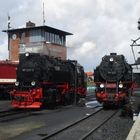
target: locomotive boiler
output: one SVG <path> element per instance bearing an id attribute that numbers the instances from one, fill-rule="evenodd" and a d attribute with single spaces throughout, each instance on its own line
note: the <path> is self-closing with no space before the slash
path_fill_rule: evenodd
<path id="1" fill-rule="evenodd" d="M 117 55 L 116 53 L 112 53 L 109 55 L 105 55 L 102 59 L 101 63 L 100 64 L 94 71 L 94 78 L 96 85 L 97 88 L 96 93 L 96 97 L 99 102 L 103 103 L 104 106 L 110 104 L 119 106 L 128 102 L 132 84 L 132 70 L 131 65 L 128 64 L 123 55 Z"/>
<path id="2" fill-rule="evenodd" d="M 64 104 L 72 104 L 76 97 L 76 101 L 77 99 L 78 101 L 79 97 L 84 97 L 86 93 L 85 79 L 84 70 L 82 66 L 75 61 L 69 60 L 61 60 L 57 58 L 50 57 L 48 56 L 35 53 L 24 53 L 26 54 L 21 54 L 20 57 L 19 64 L 17 68 L 17 81 L 16 81 L 14 90 L 11 92 L 12 98 L 12 106 L 20 108 L 39 108 L 42 106 L 50 105 L 54 106 L 59 103 Z"/>

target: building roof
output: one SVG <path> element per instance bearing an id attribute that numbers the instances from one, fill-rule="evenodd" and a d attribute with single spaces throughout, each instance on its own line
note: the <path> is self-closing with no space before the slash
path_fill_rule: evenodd
<path id="1" fill-rule="evenodd" d="M 3 32 L 11 32 L 24 31 L 29 30 L 27 31 L 34 29 L 43 29 L 47 31 L 60 34 L 65 35 L 73 35 L 73 34 L 68 32 L 57 29 L 49 26 L 47 26 L 43 25 L 45 26 L 41 26 L 29 27 L 21 28 L 13 29 L 3 30 Z"/>
<path id="2" fill-rule="evenodd" d="M 93 72 L 85 72 L 87 76 L 93 76 Z"/>

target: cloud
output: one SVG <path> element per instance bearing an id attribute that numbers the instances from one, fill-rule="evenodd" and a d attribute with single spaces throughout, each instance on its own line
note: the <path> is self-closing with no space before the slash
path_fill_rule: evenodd
<path id="1" fill-rule="evenodd" d="M 70 57 L 75 58 L 76 55 L 77 58 L 78 59 L 82 58 L 86 56 L 87 59 L 92 58 L 92 57 L 96 51 L 96 45 L 92 42 L 88 41 L 90 42 L 85 42 L 80 46 L 75 49 L 74 52 Z"/>
<path id="2" fill-rule="evenodd" d="M 16 28 L 22 26 L 29 20 L 33 21 L 38 25 L 42 25 L 42 11 L 43 1 L 44 1 L 45 5 L 45 14 L 46 24 L 50 26 L 58 28 L 72 33 L 75 35 L 67 37 L 68 55 L 68 59 L 77 59 L 85 68 L 85 70 L 92 71 L 93 67 L 95 68 L 100 62 L 102 57 L 107 54 L 111 52 L 116 52 L 119 54 L 124 54 L 129 63 L 133 63 L 133 58 L 130 45 L 131 43 L 130 39 L 134 39 L 140 36 L 140 32 L 137 28 L 137 21 L 139 17 L 140 1 L 138 0 L 129 0 L 125 1 L 119 0 L 78 0 L 74 1 L 70 0 L 28 0 L 21 1 L 17 0 L 12 0 L 10 1 L 6 0 L 1 2 L 0 9 L 0 21 L 1 19 L 0 28 L 1 30 L 7 28 L 7 14 L 9 11 L 11 18 L 11 27 Z M 5 33 L 0 33 L 0 39 L 1 37 L 0 45 L 1 43 L 0 52 L 2 53 L 1 57 L 6 58 L 7 54 L 7 49 L 1 50 L 2 46 L 6 46 L 5 41 L 7 37 Z M 140 49 L 137 47 L 135 47 L 136 54 Z"/>
<path id="3" fill-rule="evenodd" d="M 68 53 L 69 59 L 73 59 L 76 60 L 74 59 L 78 60 L 78 62 L 82 65 L 83 65 L 88 69 L 93 70 L 93 61 L 94 61 L 93 57 L 97 52 L 96 44 L 94 42 L 90 41 L 86 42 L 85 42 L 79 46 L 75 48 L 72 47 L 68 48 Z M 90 63 L 91 65 L 88 64 Z"/>

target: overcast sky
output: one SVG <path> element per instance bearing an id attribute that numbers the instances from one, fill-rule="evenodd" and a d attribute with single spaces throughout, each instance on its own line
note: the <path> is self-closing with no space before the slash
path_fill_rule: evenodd
<path id="1" fill-rule="evenodd" d="M 86 71 L 92 71 L 100 62 L 103 56 L 112 52 L 116 52 L 119 54 L 124 54 L 129 63 L 133 63 L 134 61 L 130 47 L 131 39 L 135 39 L 140 37 L 140 30 L 137 29 L 137 22 L 140 16 L 140 0 L 44 0 L 45 6 L 45 13 L 46 25 L 50 26 L 70 32 L 75 35 L 67 37 L 68 57 L 70 59 L 77 59 L 79 63 L 83 65 Z M 5 0 L 3 1 L 1 0 L 0 5 L 0 29 L 2 30 L 7 29 L 7 16 L 9 12 L 11 19 L 11 28 L 25 27 L 25 23 L 30 20 L 38 25 L 42 25 L 42 14 L 43 0 Z M 8 58 L 7 43 L 7 37 L 6 33 L 0 32 L 0 59 L 4 59 Z M 136 47 L 135 48 L 136 55 L 139 50 L 140 52 L 140 48 Z"/>

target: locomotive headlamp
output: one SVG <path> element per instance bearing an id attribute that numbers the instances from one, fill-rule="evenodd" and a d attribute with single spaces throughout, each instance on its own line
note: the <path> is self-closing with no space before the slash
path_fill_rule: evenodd
<path id="1" fill-rule="evenodd" d="M 34 81 L 32 81 L 31 84 L 33 86 L 35 86 L 36 82 Z"/>
<path id="2" fill-rule="evenodd" d="M 123 84 L 119 84 L 119 88 L 123 88 Z"/>
<path id="3" fill-rule="evenodd" d="M 111 56 L 110 61 L 111 62 L 115 61 L 114 60 Z"/>
<path id="4" fill-rule="evenodd" d="M 104 88 L 104 84 L 100 84 L 100 88 Z"/>
<path id="5" fill-rule="evenodd" d="M 15 82 L 15 86 L 19 86 L 19 82 Z"/>
<path id="6" fill-rule="evenodd" d="M 25 53 L 25 56 L 28 57 L 29 56 L 29 52 Z"/>

